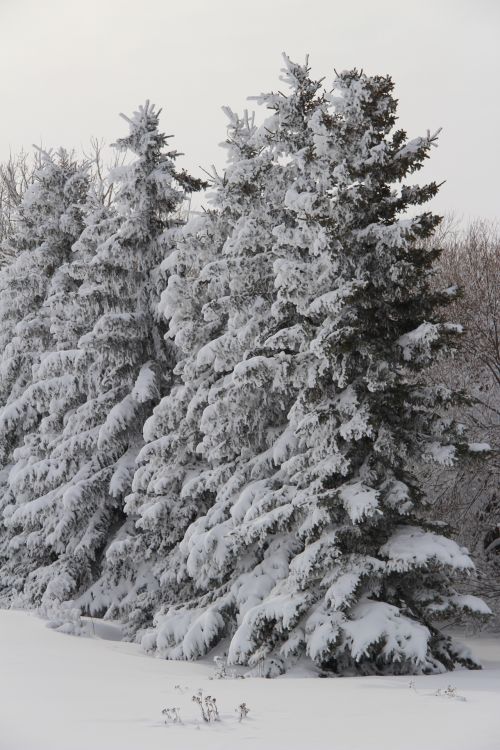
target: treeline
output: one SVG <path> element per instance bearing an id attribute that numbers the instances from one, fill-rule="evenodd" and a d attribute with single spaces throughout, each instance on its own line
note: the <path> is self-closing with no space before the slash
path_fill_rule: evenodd
<path id="1" fill-rule="evenodd" d="M 289 91 L 261 95 L 258 102 L 269 110 L 262 124 L 229 111 L 226 172 L 212 174 L 207 208 L 185 221 L 181 209 L 192 193 L 208 186 L 177 167 L 177 153 L 159 127 L 159 111 L 148 103 L 127 120 L 129 133 L 114 145 L 125 157 L 108 178 L 92 162 L 81 164 L 66 152 L 39 152 L 36 169 L 20 190 L 4 231 L 5 264 L 0 274 L 0 445 L 1 461 L 0 594 L 5 605 L 63 610 L 67 607 L 123 620 L 128 635 L 168 658 L 197 658 L 225 639 L 230 662 L 259 667 L 259 673 L 278 674 L 304 655 L 325 670 L 344 673 L 441 671 L 458 663 L 474 666 L 473 657 L 438 629 L 439 620 L 488 615 L 488 606 L 463 588 L 473 578 L 473 562 L 439 519 L 451 513 L 433 487 L 464 486 L 457 472 L 480 476 L 495 460 L 470 399 L 453 374 L 477 358 L 458 342 L 480 343 L 453 320 L 462 310 L 456 266 L 433 243 L 441 218 L 420 207 L 439 191 L 435 183 L 418 186 L 406 180 L 422 167 L 437 136 L 409 139 L 397 126 L 392 79 L 346 70 L 327 89 L 287 57 L 283 78 Z"/>

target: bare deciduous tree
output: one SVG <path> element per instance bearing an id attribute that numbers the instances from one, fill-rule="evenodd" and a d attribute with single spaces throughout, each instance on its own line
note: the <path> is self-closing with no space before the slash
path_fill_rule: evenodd
<path id="1" fill-rule="evenodd" d="M 437 513 L 455 527 L 459 537 L 470 549 L 476 560 L 477 569 L 469 583 L 476 593 L 488 598 L 500 615 L 500 322 L 500 227 L 494 223 L 478 220 L 461 229 L 453 219 L 446 219 L 436 240 L 445 249 L 441 255 L 438 281 L 441 286 L 457 286 L 461 293 L 447 310 L 451 318 L 465 326 L 460 347 L 455 358 L 439 365 L 434 375 L 447 382 L 461 385 L 471 397 L 472 403 L 465 412 L 457 412 L 458 419 L 466 423 L 472 440 L 489 443 L 492 450 L 481 457 L 462 464 L 460 469 L 451 468 L 432 475 L 429 479 Z"/>
<path id="2" fill-rule="evenodd" d="M 463 349 L 468 365 L 473 364 L 474 368 L 483 367 L 488 370 L 494 384 L 500 387 L 500 228 L 493 223 L 484 221 L 475 221 L 468 226 L 465 232 L 451 233 L 445 241 L 445 250 L 441 258 L 441 271 L 445 277 L 464 290 L 461 298 L 454 303 L 458 314 L 466 326 Z"/>
<path id="3" fill-rule="evenodd" d="M 39 153 L 30 154 L 24 150 L 16 154 L 11 154 L 8 160 L 0 166 L 0 265 L 6 262 L 9 256 L 8 250 L 2 246 L 4 241 L 12 232 L 15 224 L 17 209 L 28 186 L 32 183 L 36 170 L 39 165 Z"/>
<path id="4" fill-rule="evenodd" d="M 115 149 L 108 157 L 106 154 L 106 147 L 103 140 L 93 137 L 90 141 L 88 148 L 84 152 L 84 159 L 88 165 L 91 181 L 102 201 L 106 205 L 111 205 L 114 195 L 113 171 L 124 164 L 125 157 L 123 153 Z"/>

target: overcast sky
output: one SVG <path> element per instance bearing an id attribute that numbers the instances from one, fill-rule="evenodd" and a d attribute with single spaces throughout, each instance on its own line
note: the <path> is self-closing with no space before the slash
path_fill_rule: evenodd
<path id="1" fill-rule="evenodd" d="M 147 98 L 163 108 L 163 129 L 176 135 L 175 146 L 186 154 L 182 163 L 200 176 L 199 166 L 223 165 L 224 155 L 218 145 L 225 137 L 225 117 L 220 109 L 223 104 L 242 111 L 247 96 L 278 88 L 282 50 L 299 62 L 309 53 L 313 75 L 332 77 L 334 68 L 362 67 L 368 73 L 390 74 L 396 82 L 400 123 L 412 137 L 443 126 L 439 149 L 434 150 L 424 174 L 426 179 L 447 180 L 433 206 L 441 212 L 453 211 L 465 218 L 479 216 L 500 219 L 498 177 L 500 170 L 500 0 L 184 0 L 0 0 L 0 158 L 38 141 L 46 147 L 63 145 L 80 149 L 95 135 L 109 142 L 126 133 L 126 124 L 116 115 L 130 112 Z"/>

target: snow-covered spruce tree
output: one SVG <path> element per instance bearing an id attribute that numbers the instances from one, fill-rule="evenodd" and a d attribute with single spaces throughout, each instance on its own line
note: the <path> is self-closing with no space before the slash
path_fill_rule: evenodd
<path id="1" fill-rule="evenodd" d="M 274 292 L 274 230 L 283 221 L 285 193 L 295 166 L 279 163 L 278 157 L 304 147 L 305 128 L 296 119 L 303 118 L 305 109 L 321 106 L 322 99 L 315 96 L 319 86 L 308 79 L 306 70 L 287 61 L 291 95 L 267 98 L 275 113 L 258 129 L 247 116 L 240 119 L 227 109 L 230 120 L 228 136 L 229 163 L 223 178 L 215 177 L 211 212 L 189 227 L 178 245 L 176 269 L 163 296 L 161 309 L 170 321 L 169 331 L 182 355 L 176 370 L 182 382 L 161 402 L 144 431 L 149 441 L 139 456 L 139 468 L 134 479 L 134 492 L 127 502 L 127 510 L 139 514 L 137 537 L 123 543 L 133 547 L 140 543 L 141 557 L 153 560 L 155 594 L 148 588 L 137 599 L 128 623 L 132 630 L 151 618 L 151 608 L 159 602 L 178 601 L 195 596 L 196 590 L 189 576 L 183 576 L 176 567 L 178 559 L 176 544 L 182 539 L 189 524 L 213 505 L 219 487 L 244 485 L 252 471 L 268 474 L 272 459 L 268 450 L 281 430 L 295 395 L 290 382 L 286 389 L 284 375 L 293 351 L 285 352 L 287 344 L 264 345 L 275 333 L 276 323 L 271 312 Z M 233 380 L 242 360 L 253 364 L 252 376 L 235 386 Z M 236 470 L 242 456 L 245 469 L 241 475 Z M 122 551 L 115 544 L 108 554 Z"/>
<path id="2" fill-rule="evenodd" d="M 27 575 L 34 572 L 33 580 L 39 581 L 42 570 L 53 577 L 55 570 L 49 565 L 58 559 L 45 542 L 49 532 L 46 515 L 54 525 L 58 519 L 57 490 L 66 483 L 72 481 L 80 465 L 88 459 L 95 448 L 95 435 L 84 428 L 81 408 L 87 401 L 87 370 L 82 351 L 78 347 L 79 340 L 100 317 L 102 311 L 96 301 L 93 280 L 97 285 L 101 279 L 100 269 L 92 265 L 97 249 L 118 228 L 116 212 L 103 204 L 99 195 L 91 187 L 84 209 L 84 227 L 78 240 L 73 243 L 70 259 L 55 271 L 46 299 L 41 311 L 49 322 L 51 331 L 50 343 L 52 351 L 43 352 L 38 363 L 33 366 L 30 387 L 23 395 L 24 401 L 39 418 L 14 455 L 15 461 L 8 476 L 8 489 L 5 496 L 9 504 L 5 511 L 5 521 L 9 534 L 9 555 L 3 570 L 7 601 L 32 603 L 34 595 L 32 588 L 21 595 Z"/>
<path id="3" fill-rule="evenodd" d="M 197 367 L 197 353 L 218 332 L 226 316 L 223 309 L 205 319 L 202 312 L 225 286 L 225 276 L 221 273 L 199 275 L 203 268 L 214 262 L 215 250 L 223 246 L 228 232 L 220 218 L 211 211 L 198 218 L 192 218 L 177 243 L 177 250 L 170 257 L 172 272 L 169 284 L 169 302 L 164 298 L 160 307 L 166 312 L 166 305 L 175 302 L 169 334 L 178 346 L 178 362 L 174 371 L 176 382 L 168 395 L 164 396 L 145 425 L 144 436 L 146 443 L 139 454 L 131 492 L 126 499 L 125 510 L 131 520 L 106 552 L 105 574 L 101 586 L 114 585 L 115 581 L 129 581 L 106 614 L 110 617 L 126 617 L 127 633 L 131 634 L 150 620 L 162 597 L 162 577 L 168 569 L 167 556 L 173 545 L 179 541 L 188 525 L 210 506 L 213 496 L 207 489 L 195 486 L 183 488 L 183 483 L 189 477 L 196 478 L 206 466 L 195 449 L 200 439 L 198 424 L 210 388 L 217 375 L 205 367 Z"/>
<path id="4" fill-rule="evenodd" d="M 438 252 L 422 246 L 421 241 L 431 235 L 440 218 L 426 212 L 411 218 L 400 218 L 409 207 L 421 205 L 437 192 L 437 185 L 408 186 L 402 181 L 423 165 L 435 137 L 407 140 L 404 131 L 394 130 L 396 105 L 391 79 L 350 71 L 337 76 L 331 112 L 313 111 L 302 122 L 314 135 L 314 147 L 293 155 L 299 175 L 286 196 L 287 216 L 276 234 L 276 294 L 272 310 L 278 329 L 266 347 L 285 342 L 296 355 L 292 367 L 279 370 L 274 359 L 271 378 L 262 378 L 262 361 L 252 354 L 233 369 L 231 403 L 239 403 L 237 391 L 261 393 L 261 403 L 254 401 L 250 420 L 243 408 L 238 433 L 255 432 L 260 423 L 272 427 L 266 413 L 292 386 L 298 389 L 285 426 L 267 430 L 267 452 L 257 442 L 240 452 L 230 479 L 220 486 L 211 510 L 192 524 L 178 548 L 177 576 L 192 578 L 193 597 L 157 614 L 155 629 L 143 636 L 143 644 L 167 656 L 192 658 L 209 650 L 221 637 L 230 636 L 229 661 L 259 666 L 273 675 L 304 654 L 322 668 L 338 673 L 405 673 L 443 671 L 458 662 L 473 666 L 472 658 L 436 628 L 437 619 L 462 611 L 488 611 L 480 599 L 459 596 L 452 586 L 454 572 L 473 568 L 468 554 L 426 519 L 425 497 L 412 471 L 416 460 L 454 461 L 466 444 L 459 425 L 441 415 L 444 409 L 460 400 L 460 394 L 424 383 L 425 368 L 450 345 L 460 327 L 440 320 L 438 310 L 448 295 L 433 292 L 429 277 Z M 217 441 L 234 439 L 225 389 L 217 390 L 202 418 L 204 453 L 216 463 Z M 283 320 L 287 309 L 292 327 Z"/>
<path id="5" fill-rule="evenodd" d="M 3 461 L 12 451 L 12 447 L 27 428 L 29 417 L 19 399 L 31 382 L 33 365 L 39 361 L 41 354 L 49 348 L 50 334 L 50 320 L 41 309 L 48 294 L 51 282 L 59 267 L 69 259 L 73 242 L 78 238 L 83 226 L 82 211 L 88 185 L 86 170 L 76 163 L 68 152 L 61 150 L 56 153 L 40 152 L 40 166 L 19 207 L 15 223 L 15 232 L 5 243 L 15 260 L 2 269 L 0 276 L 0 407 L 0 450 Z M 31 417 L 36 421 L 37 415 Z"/>
<path id="6" fill-rule="evenodd" d="M 179 222 L 175 217 L 186 193 L 199 188 L 200 182 L 175 169 L 176 152 L 166 150 L 167 137 L 159 132 L 159 112 L 148 103 L 128 119 L 130 134 L 116 143 L 118 149 L 132 152 L 135 160 L 116 171 L 117 195 L 112 209 L 98 203 L 88 216 L 84 233 L 74 247 L 75 260 L 64 276 L 77 278 L 77 289 L 66 310 L 61 304 L 62 283 L 48 300 L 58 347 L 40 363 L 38 389 L 49 395 L 61 364 L 67 363 L 68 386 L 62 400 L 51 399 L 49 414 L 36 435 L 31 435 L 17 454 L 17 462 L 9 477 L 12 505 L 6 509 L 6 522 L 13 536 L 10 545 L 13 550 L 26 546 L 30 562 L 24 565 L 25 582 L 21 599 L 27 603 L 48 605 L 82 596 L 81 604 L 95 611 L 108 605 L 84 594 L 100 574 L 102 553 L 123 521 L 123 498 L 129 490 L 136 456 L 142 445 L 142 427 L 158 398 L 167 391 L 171 381 L 172 353 L 163 340 L 163 325 L 156 313 L 162 259 L 171 251 Z M 111 589 L 106 592 L 109 601 L 116 593 Z"/>
<path id="7" fill-rule="evenodd" d="M 270 174 L 274 167 L 269 152 L 264 153 L 256 140 L 256 129 L 249 115 L 240 118 L 227 109 L 230 122 L 228 128 L 228 165 L 222 178 L 215 173 L 210 210 L 190 223 L 178 241 L 173 274 L 161 300 L 160 311 L 170 321 L 169 334 L 175 341 L 180 358 L 175 371 L 180 381 L 162 401 L 146 424 L 145 436 L 148 441 L 138 458 L 139 467 L 134 478 L 133 492 L 127 500 L 126 511 L 139 516 L 136 535 L 123 543 L 132 559 L 148 559 L 148 571 L 154 575 L 142 593 L 140 577 L 124 606 L 130 601 L 129 627 L 132 631 L 146 622 L 160 601 L 174 597 L 176 588 L 168 553 L 182 538 L 190 523 L 212 506 L 219 484 L 227 480 L 233 471 L 235 444 L 242 436 L 235 433 L 227 436 L 226 447 L 220 446 L 221 460 L 213 464 L 199 448 L 204 435 L 201 425 L 207 406 L 225 383 L 234 366 L 243 356 L 269 318 L 273 275 L 270 249 L 273 241 L 270 224 L 273 218 L 267 209 L 271 196 Z M 111 560 L 123 553 L 118 542 L 108 551 Z M 253 405 L 250 400 L 247 406 L 250 413 Z M 255 304 L 247 304 L 251 295 Z"/>
<path id="8" fill-rule="evenodd" d="M 13 451 L 22 441 L 24 436 L 38 424 L 42 415 L 33 399 L 33 369 L 51 346 L 51 320 L 43 306 L 57 270 L 70 258 L 72 244 L 79 235 L 83 225 L 83 207 L 88 186 L 87 170 L 76 163 L 69 153 L 61 149 L 57 153 L 39 152 L 39 167 L 17 210 L 14 223 L 15 230 L 5 243 L 7 252 L 13 259 L 0 272 L 0 546 L 0 560 L 5 560 L 9 536 L 3 524 L 2 510 L 11 500 L 7 487 L 7 478 L 13 459 Z M 10 579 L 2 574 L 2 589 L 9 589 Z"/>

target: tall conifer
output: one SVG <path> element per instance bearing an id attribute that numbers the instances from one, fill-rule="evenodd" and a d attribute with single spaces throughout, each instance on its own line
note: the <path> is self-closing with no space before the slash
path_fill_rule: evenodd
<path id="1" fill-rule="evenodd" d="M 303 147 L 289 154 L 288 173 L 292 180 L 285 194 L 285 219 L 275 230 L 273 336 L 263 340 L 257 335 L 202 415 L 202 451 L 216 466 L 236 439 L 247 444 L 235 457 L 230 477 L 218 485 L 215 501 L 207 513 L 192 524 L 178 548 L 177 578 L 191 578 L 193 595 L 158 614 L 156 630 L 144 636 L 144 644 L 168 656 L 193 658 L 228 635 L 230 662 L 262 666 L 271 675 L 303 655 L 335 673 L 360 673 L 440 671 L 457 663 L 473 664 L 468 655 L 435 627 L 439 618 L 463 609 L 486 612 L 482 601 L 460 596 L 452 585 L 455 572 L 472 568 L 468 554 L 427 520 L 424 495 L 413 471 L 418 460 L 453 462 L 467 446 L 459 425 L 441 415 L 461 395 L 422 383 L 421 373 L 461 329 L 441 319 L 440 309 L 448 294 L 433 291 L 430 279 L 437 252 L 423 244 L 440 220 L 428 211 L 409 218 L 404 212 L 436 195 L 437 185 L 407 186 L 403 180 L 422 166 L 436 138 L 431 136 L 408 141 L 404 132 L 394 129 L 396 107 L 391 79 L 349 71 L 336 78 L 329 109 L 302 106 Z M 247 311 L 257 295 L 244 302 Z"/>

